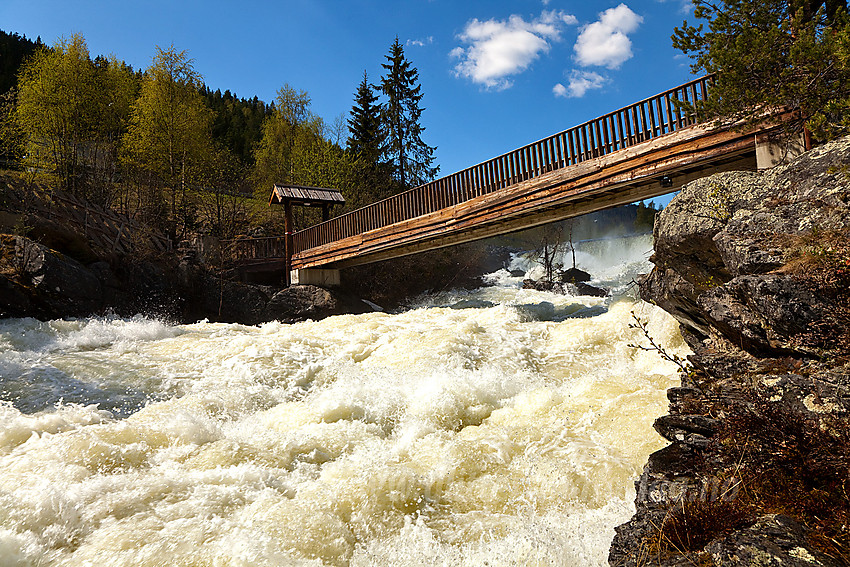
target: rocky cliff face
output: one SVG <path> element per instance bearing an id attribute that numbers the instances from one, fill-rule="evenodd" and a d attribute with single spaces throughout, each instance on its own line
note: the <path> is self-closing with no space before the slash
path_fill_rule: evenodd
<path id="1" fill-rule="evenodd" d="M 808 152 L 790 164 L 762 172 L 722 173 L 690 183 L 656 219 L 654 269 L 641 283 L 641 297 L 661 306 L 680 321 L 682 333 L 694 352 L 680 387 L 669 390 L 670 414 L 657 420 L 654 428 L 672 444 L 651 456 L 637 485 L 636 513 L 630 522 L 618 528 L 608 560 L 613 565 L 850 565 L 850 290 L 850 138 L 844 138 Z"/>

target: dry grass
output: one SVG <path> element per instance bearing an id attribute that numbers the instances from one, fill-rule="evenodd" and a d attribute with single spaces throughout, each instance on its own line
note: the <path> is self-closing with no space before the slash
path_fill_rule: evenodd
<path id="1" fill-rule="evenodd" d="M 751 519 L 751 512 L 737 500 L 728 501 L 722 500 L 705 500 L 687 501 L 683 500 L 672 507 L 660 527 L 658 538 L 658 547 L 660 551 L 674 551 L 678 553 L 702 551 L 708 543 L 749 523 Z"/>
<path id="2" fill-rule="evenodd" d="M 846 361 L 850 359 L 850 229 L 825 233 L 815 231 L 799 237 L 795 237 L 792 242 L 785 243 L 793 249 L 793 259 L 779 271 L 794 276 L 810 291 L 825 300 L 830 306 L 823 319 L 808 330 L 794 338 L 799 344 L 819 349 L 829 356 L 834 356 Z"/>
<path id="3" fill-rule="evenodd" d="M 812 530 L 810 538 L 812 544 L 822 552 L 846 564 L 850 554 L 850 439 L 850 416 L 846 411 L 818 414 L 799 412 L 785 404 L 772 402 L 754 393 L 743 402 L 726 422 L 726 428 L 719 438 L 723 461 L 738 463 L 744 489 L 739 493 L 740 505 L 756 514 L 778 513 L 793 517 Z"/>

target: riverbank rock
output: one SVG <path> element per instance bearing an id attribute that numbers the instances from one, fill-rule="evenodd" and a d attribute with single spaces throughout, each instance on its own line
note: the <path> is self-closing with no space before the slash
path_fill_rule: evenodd
<path id="1" fill-rule="evenodd" d="M 641 297 L 662 307 L 678 319 L 682 333 L 693 351 L 690 370 L 682 375 L 682 386 L 668 391 L 669 415 L 658 418 L 654 428 L 672 444 L 651 456 L 637 484 L 636 513 L 628 523 L 618 527 L 609 555 L 610 565 L 848 565 L 850 560 L 850 503 L 845 492 L 850 467 L 850 138 L 843 138 L 808 152 L 787 165 L 761 172 L 721 173 L 689 183 L 659 216 L 655 226 L 654 270 L 641 281 Z"/>
<path id="2" fill-rule="evenodd" d="M 372 307 L 355 297 L 336 291 L 309 285 L 294 285 L 283 289 L 274 294 L 270 299 L 266 309 L 267 314 L 277 320 L 284 322 L 302 321 L 308 319 L 320 319 L 334 315 L 349 314 L 358 314 L 373 311 Z"/>
<path id="3" fill-rule="evenodd" d="M 373 310 L 369 305 L 346 293 L 310 286 L 292 286 L 288 288 L 246 284 L 221 278 L 210 272 L 190 253 L 183 254 L 175 266 L 132 257 L 115 260 L 114 265 L 100 259 L 87 266 L 68 256 L 25 237 L 0 235 L 2 258 L 0 265 L 0 317 L 35 317 L 43 320 L 109 314 L 124 316 L 139 314 L 186 322 L 203 320 L 254 325 L 270 321 L 293 322 L 347 313 L 363 313 Z"/>

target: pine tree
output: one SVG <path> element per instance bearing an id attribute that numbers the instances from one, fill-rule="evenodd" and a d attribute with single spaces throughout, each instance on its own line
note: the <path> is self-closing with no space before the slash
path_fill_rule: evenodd
<path id="1" fill-rule="evenodd" d="M 381 81 L 380 90 L 388 99 L 382 106 L 381 115 L 385 138 L 383 153 L 392 168 L 393 176 L 403 189 L 420 185 L 433 179 L 438 171 L 438 167 L 432 167 L 434 147 L 429 146 L 422 141 L 421 135 L 424 130 L 419 121 L 423 110 L 420 106 L 422 95 L 417 70 L 405 57 L 402 45 L 397 36 L 386 58 L 388 63 L 381 65 L 386 72 Z"/>
<path id="2" fill-rule="evenodd" d="M 693 0 L 695 18 L 705 20 L 708 25 L 693 26 L 686 21 L 672 36 L 673 46 L 693 58 L 693 73 L 716 73 L 716 80 L 707 102 L 696 109 L 709 117 L 740 120 L 747 124 L 761 120 L 765 110 L 796 109 L 797 119 L 786 124 L 786 130 L 799 131 L 805 124 L 817 138 L 825 140 L 850 132 L 850 27 L 846 11 L 846 0 L 724 0 L 717 2 L 706 0 Z"/>

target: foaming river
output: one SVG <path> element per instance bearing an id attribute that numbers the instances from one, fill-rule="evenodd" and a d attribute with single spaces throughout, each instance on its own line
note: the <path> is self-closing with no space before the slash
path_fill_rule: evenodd
<path id="1" fill-rule="evenodd" d="M 256 327 L 206 322 L 178 326 L 146 318 L 66 321 L 0 320 L 0 565 L 64 566 L 467 565 L 604 565 L 614 526 L 631 516 L 635 481 L 649 453 L 665 445 L 650 424 L 666 411 L 665 389 L 677 383 L 676 368 L 653 353 L 628 347 L 644 337 L 630 326 L 632 310 L 648 323 L 651 334 L 673 352 L 686 354 L 674 320 L 658 309 L 635 299 L 626 282 L 649 266 L 645 261 L 651 240 L 618 241 L 579 256 L 579 265 L 599 275 L 597 282 L 615 288 L 612 298 L 573 297 L 520 289 L 520 281 L 504 270 L 490 276 L 490 285 L 473 292 L 452 292 L 421 298 L 406 312 L 343 316 L 291 325 L 269 323 Z"/>

